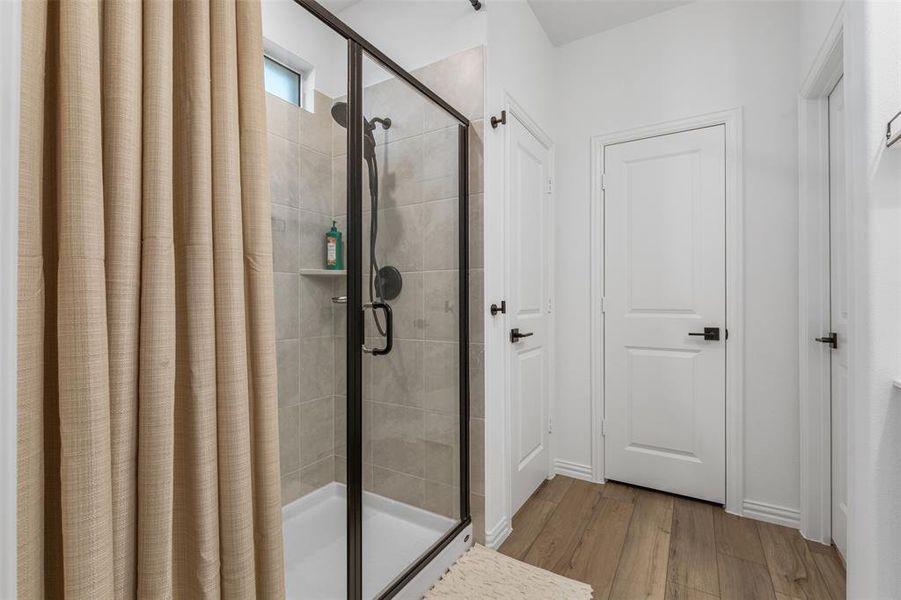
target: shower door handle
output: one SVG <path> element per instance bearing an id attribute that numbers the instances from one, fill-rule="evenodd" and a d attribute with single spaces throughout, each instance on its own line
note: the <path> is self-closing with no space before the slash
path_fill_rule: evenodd
<path id="1" fill-rule="evenodd" d="M 377 356 L 389 354 L 393 347 L 393 313 L 389 304 L 382 302 L 365 303 L 363 306 L 364 315 L 367 309 L 380 309 L 384 312 L 386 320 L 386 339 L 384 348 L 370 348 L 363 344 L 362 347 L 363 352 Z"/>

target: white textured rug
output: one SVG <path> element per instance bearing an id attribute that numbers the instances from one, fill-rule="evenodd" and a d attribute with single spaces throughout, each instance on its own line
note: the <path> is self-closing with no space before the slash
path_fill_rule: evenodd
<path id="1" fill-rule="evenodd" d="M 425 600 L 440 599 L 462 599 L 557 600 L 591 600 L 593 592 L 591 586 L 525 563 L 478 545 L 474 545 L 459 559 L 425 596 Z"/>

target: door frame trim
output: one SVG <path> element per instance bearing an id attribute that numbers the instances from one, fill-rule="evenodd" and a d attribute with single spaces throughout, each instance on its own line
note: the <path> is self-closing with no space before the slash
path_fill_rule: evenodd
<path id="1" fill-rule="evenodd" d="M 503 497 L 504 517 L 495 536 L 485 535 L 489 547 L 497 548 L 512 530 L 513 505 L 512 492 L 512 406 L 510 370 L 511 348 L 505 335 L 503 343 L 504 399 L 503 417 L 502 421 L 504 445 L 504 486 Z M 553 281 L 555 277 L 555 216 L 554 205 L 556 184 L 546 198 L 545 210 L 547 233 L 546 243 L 547 295 L 553 309 L 548 316 L 546 345 L 550 359 L 548 363 L 548 417 L 553 420 L 555 409 L 554 393 L 555 383 L 555 302 Z M 549 161 L 548 177 L 555 182 L 555 147 L 552 139 L 541 127 L 509 93 L 504 94 L 504 109 L 515 118 L 547 149 Z M 503 225 L 504 229 L 503 242 L 505 250 L 509 241 L 510 191 L 508 183 L 510 159 L 510 136 L 505 127 L 504 134 Z M 504 297 L 508 299 L 512 295 L 510 266 L 504 252 Z M 548 435 L 548 479 L 553 475 L 555 450 L 553 434 Z M 504 334 L 508 331 L 508 317 L 504 315 Z"/>
<path id="2" fill-rule="evenodd" d="M 601 305 L 604 287 L 604 251 L 603 242 L 604 220 L 604 192 L 601 188 L 605 146 L 723 124 L 725 130 L 726 196 L 726 323 L 729 336 L 726 355 L 726 497 L 725 510 L 741 516 L 744 497 L 743 389 L 744 371 L 744 346 L 743 269 L 744 261 L 743 226 L 742 107 L 737 108 L 594 136 L 591 141 L 590 271 L 591 289 L 590 319 L 591 355 L 590 379 L 591 383 L 592 474 L 596 482 L 603 483 L 605 476 L 605 454 L 602 433 L 604 414 L 604 319 Z"/>
<path id="3" fill-rule="evenodd" d="M 830 237 L 829 224 L 829 95 L 843 73 L 843 20 L 844 8 L 840 8 L 800 90 L 798 98 L 799 132 L 799 393 L 800 428 L 800 530 L 803 537 L 823 543 L 831 543 L 831 439 L 831 391 L 829 352 L 824 352 L 821 344 L 811 342 L 812 338 L 827 330 L 830 322 L 829 305 L 830 283 L 829 260 Z"/>
<path id="4" fill-rule="evenodd" d="M 0 479 L 4 482 L 0 486 L 0 597 L 16 598 L 17 576 L 17 470 L 17 352 L 18 241 L 19 135 L 22 45 L 22 4 L 17 2 L 0 4 L 0 74 L 0 88 L 3 92 L 0 98 L 0 189 L 5 200 L 0 204 L 0 316 L 0 397 L 4 398 L 0 412 Z"/>

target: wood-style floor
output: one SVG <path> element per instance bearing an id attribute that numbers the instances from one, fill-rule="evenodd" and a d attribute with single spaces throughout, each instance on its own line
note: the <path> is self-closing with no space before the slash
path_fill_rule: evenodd
<path id="1" fill-rule="evenodd" d="M 594 600 L 679 599 L 692 600 L 773 599 L 843 600 L 845 596 L 845 568 L 833 547 L 805 541 L 797 530 L 733 516 L 711 504 L 611 482 L 601 485 L 559 476 L 544 483 L 513 518 L 513 532 L 500 549 L 503 554 L 594 586 Z"/>

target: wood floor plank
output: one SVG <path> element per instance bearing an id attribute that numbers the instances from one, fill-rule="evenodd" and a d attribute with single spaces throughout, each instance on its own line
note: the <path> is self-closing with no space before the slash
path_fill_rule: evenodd
<path id="1" fill-rule="evenodd" d="M 514 517 L 513 532 L 501 549 L 503 553 L 593 586 L 595 600 L 634 600 L 642 598 L 682 600 L 844 600 L 846 583 L 843 563 L 834 548 L 805 541 L 796 530 L 736 517 L 705 503 L 618 483 L 596 484 L 559 476 L 543 484 Z"/>
<path id="2" fill-rule="evenodd" d="M 768 567 L 775 591 L 793 597 L 815 600 L 828 597 L 829 593 L 815 564 L 806 542 L 796 530 L 768 523 L 758 522 L 757 526 Z"/>
<path id="3" fill-rule="evenodd" d="M 575 480 L 566 476 L 557 475 L 551 479 L 544 481 L 535 492 L 532 497 L 533 498 L 555 504 L 559 504 L 562 499 Z"/>
<path id="4" fill-rule="evenodd" d="M 528 552 L 535 540 L 539 536 L 551 515 L 556 508 L 557 504 L 536 498 L 530 498 L 520 509 L 512 519 L 512 532 L 498 551 L 516 559 L 521 560 Z"/>
<path id="5" fill-rule="evenodd" d="M 833 548 L 826 546 L 829 552 L 811 552 L 811 555 L 832 600 L 845 600 L 846 596 L 846 573 L 844 565 L 837 551 Z"/>
<path id="6" fill-rule="evenodd" d="M 816 542 L 811 540 L 806 540 L 809 549 L 813 554 L 820 553 L 824 553 L 828 554 L 833 552 L 834 550 L 833 546 Z"/>
<path id="7" fill-rule="evenodd" d="M 606 483 L 602 484 L 604 497 L 625 502 L 634 503 L 639 488 L 612 481 L 607 481 Z"/>
<path id="8" fill-rule="evenodd" d="M 534 542 L 523 559 L 526 563 L 557 572 L 555 569 L 567 565 L 578 542 L 592 516 L 596 506 L 601 498 L 600 486 L 580 480 L 572 480 L 566 492 L 547 521 L 540 535 Z"/>
<path id="9" fill-rule="evenodd" d="M 640 489 L 636 497 L 635 506 L 610 594 L 611 599 L 634 600 L 638 598 L 664 598 L 666 591 L 666 566 L 668 562 L 673 508 L 673 497 L 665 494 Z"/>
<path id="10" fill-rule="evenodd" d="M 718 568 L 716 558 L 716 547 L 714 529 L 714 509 L 712 505 L 683 498 L 676 498 L 674 502 L 672 527 L 669 554 L 667 580 L 677 585 L 678 588 L 684 588 L 719 596 Z"/>
<path id="11" fill-rule="evenodd" d="M 594 600 L 606 600 L 609 596 L 634 508 L 633 504 L 603 497 L 597 505 L 585 531 L 573 552 L 568 567 L 557 572 L 567 577 L 591 584 L 594 591 Z"/>
<path id="12" fill-rule="evenodd" d="M 719 551 L 717 557 L 720 587 L 720 596 L 722 600 L 775 600 L 775 595 L 769 573 L 766 567 L 756 562 L 745 560 Z"/>
<path id="13" fill-rule="evenodd" d="M 666 600 L 716 600 L 720 598 L 718 590 L 716 595 L 708 594 L 704 592 L 681 586 L 668 580 L 666 590 Z"/>
<path id="14" fill-rule="evenodd" d="M 759 535 L 754 521 L 729 514 L 722 510 L 714 512 L 714 527 L 717 551 L 721 553 L 744 560 L 757 563 L 765 567 L 767 563 L 760 541 Z"/>

